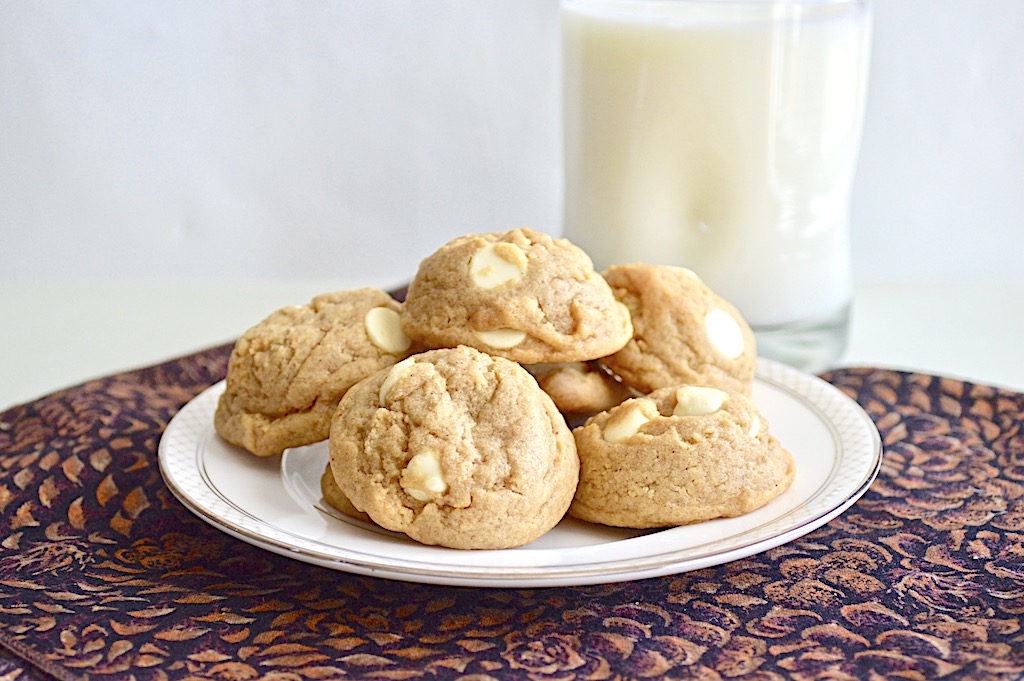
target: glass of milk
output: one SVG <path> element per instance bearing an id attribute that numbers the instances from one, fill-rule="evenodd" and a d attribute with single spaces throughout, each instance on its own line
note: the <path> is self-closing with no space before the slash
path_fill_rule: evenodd
<path id="1" fill-rule="evenodd" d="M 759 353 L 811 371 L 823 370 L 839 358 L 845 346 L 852 292 L 849 234 L 850 193 L 856 167 L 867 82 L 871 25 L 870 0 L 561 0 L 562 26 L 564 148 L 564 235 L 589 253 L 599 269 L 615 263 L 645 262 L 688 267 L 742 312 L 757 334 Z"/>

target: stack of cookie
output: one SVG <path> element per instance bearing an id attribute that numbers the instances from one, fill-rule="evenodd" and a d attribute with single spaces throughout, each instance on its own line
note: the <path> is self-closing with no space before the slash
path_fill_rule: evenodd
<path id="1" fill-rule="evenodd" d="M 750 512 L 780 494 L 793 479 L 793 462 L 749 400 L 756 356 L 753 333 L 737 311 L 687 270 L 647 265 L 617 266 L 602 274 L 595 272 L 588 256 L 574 244 L 527 229 L 467 236 L 449 242 L 422 262 L 402 304 L 373 289 L 323 295 L 306 305 L 278 311 L 240 337 L 230 358 L 226 389 L 216 411 L 215 428 L 228 441 L 263 457 L 309 442 L 329 440 L 330 462 L 321 482 L 325 500 L 341 512 L 405 534 L 422 543 L 465 549 L 502 549 L 529 543 L 555 526 L 566 513 L 586 521 L 633 528 L 664 527 Z"/>

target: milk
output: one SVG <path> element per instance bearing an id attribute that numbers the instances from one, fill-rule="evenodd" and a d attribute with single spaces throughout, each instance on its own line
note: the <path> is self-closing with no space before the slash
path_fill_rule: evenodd
<path id="1" fill-rule="evenodd" d="M 834 313 L 849 303 L 852 286 L 848 227 L 850 194 L 860 137 L 870 37 L 869 10 L 859 3 L 786 2 L 562 0 L 565 173 L 564 235 L 587 251 L 600 269 L 614 263 L 643 262 L 686 266 L 696 271 L 714 290 L 735 304 L 755 328 L 783 325 Z"/>

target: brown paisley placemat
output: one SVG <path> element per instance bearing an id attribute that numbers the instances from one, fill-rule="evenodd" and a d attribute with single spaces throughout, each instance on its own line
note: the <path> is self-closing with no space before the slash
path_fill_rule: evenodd
<path id="1" fill-rule="evenodd" d="M 154 367 L 103 378 L 0 414 L 0 653 L 0 681 L 55 677 L 174 679 L 472 678 L 591 679 L 666 677 L 709 679 L 1020 678 L 1024 669 L 1024 394 L 921 375 L 869 369 L 838 370 L 825 377 L 857 400 L 875 418 L 885 445 L 881 474 L 866 495 L 844 515 L 797 541 L 734 563 L 675 576 L 619 584 L 530 590 L 457 588 L 392 582 L 322 569 L 250 547 L 202 523 L 173 498 L 158 473 L 156 447 L 166 423 L 182 404 L 224 375 L 229 347 L 221 347 Z"/>

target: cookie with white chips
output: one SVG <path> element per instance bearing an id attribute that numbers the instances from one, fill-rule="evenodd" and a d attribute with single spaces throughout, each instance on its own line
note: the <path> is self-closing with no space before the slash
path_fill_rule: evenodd
<path id="1" fill-rule="evenodd" d="M 410 338 L 428 348 L 443 348 L 464 345 L 524 364 L 551 362 L 577 362 L 597 359 L 621 349 L 633 335 L 628 310 L 615 299 L 606 281 L 594 270 L 590 258 L 571 242 L 524 228 L 507 232 L 469 235 L 452 240 L 423 260 L 409 286 L 402 314 L 403 329 Z"/>
<path id="2" fill-rule="evenodd" d="M 634 329 L 633 338 L 620 350 L 599 361 L 628 386 L 644 394 L 660 388 L 685 384 L 710 386 L 751 395 L 756 361 L 756 341 L 751 328 L 734 306 L 713 291 L 694 273 L 688 269 L 647 264 L 613 265 L 604 274 L 616 297 L 629 309 Z"/>
<path id="3" fill-rule="evenodd" d="M 412 349 L 412 343 L 400 328 L 400 304 L 383 291 L 366 288 L 357 290 L 326 293 L 315 297 L 307 304 L 279 309 L 245 332 L 234 345 L 229 361 L 225 391 L 220 398 L 214 417 L 215 429 L 224 439 L 258 456 L 270 456 L 289 448 L 326 440 L 337 403 L 348 388 L 363 378 L 404 358 Z"/>
<path id="4" fill-rule="evenodd" d="M 338 487 L 355 508 L 366 513 L 380 526 L 403 533 L 422 543 L 460 549 L 503 549 L 530 543 L 555 526 L 563 518 L 575 491 L 580 468 L 573 436 L 554 404 L 521 365 L 464 346 L 452 349 L 437 349 L 412 356 L 352 386 L 340 403 L 329 434 L 330 462 Z"/>
<path id="5" fill-rule="evenodd" d="M 717 518 L 740 516 L 763 506 L 787 489 L 795 476 L 794 458 L 770 433 L 768 422 L 744 395 L 711 387 L 686 386 L 660 389 L 644 397 L 631 399 L 593 418 L 573 431 L 581 463 L 580 480 L 569 514 L 580 519 L 612 526 L 639 528 L 675 526 Z"/>

